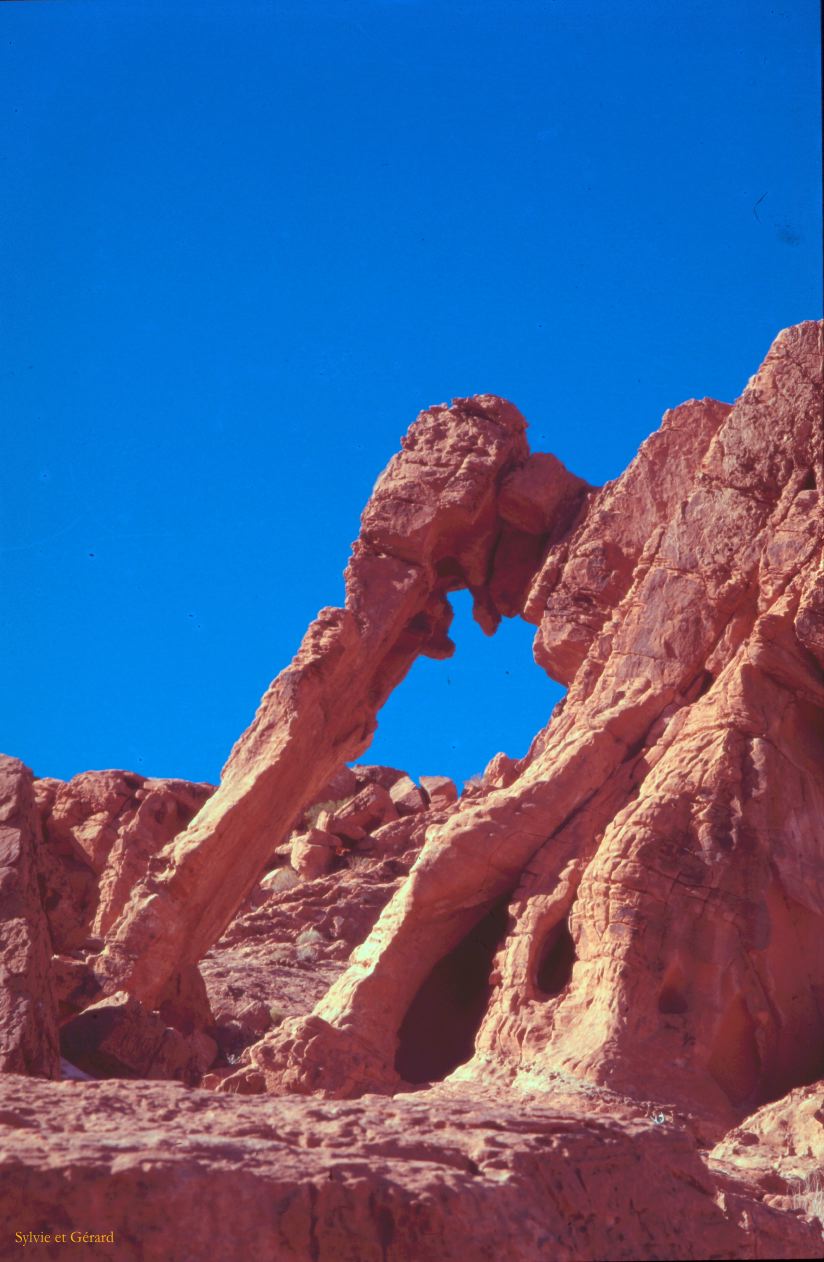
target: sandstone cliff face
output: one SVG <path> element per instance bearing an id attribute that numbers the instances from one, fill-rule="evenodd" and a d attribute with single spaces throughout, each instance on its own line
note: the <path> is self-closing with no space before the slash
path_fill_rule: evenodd
<path id="1" fill-rule="evenodd" d="M 0 756 L 0 1070 L 49 1077 L 59 1076 L 56 1010 L 50 968 L 50 942 L 38 886 L 42 839 L 33 799 L 33 776 L 17 759 Z"/>
<path id="2" fill-rule="evenodd" d="M 525 422 L 511 405 L 487 395 L 422 413 L 373 491 L 348 569 L 345 609 L 323 610 L 230 755 L 219 789 L 108 772 L 29 786 L 18 763 L 4 795 L 17 840 L 9 853 L 17 907 L 13 940 L 43 1024 L 20 1006 L 17 965 L 3 977 L 0 1031 L 11 1071 L 56 1075 L 54 1013 L 59 1012 L 63 1053 L 94 1077 L 173 1078 L 219 1090 L 179 1097 L 204 1124 L 242 1128 L 252 1108 L 270 1148 L 228 1157 L 237 1194 L 250 1200 L 250 1225 L 266 1216 L 251 1187 L 278 1188 L 282 1213 L 270 1245 L 282 1257 L 363 1257 L 404 1259 L 495 1256 L 502 1225 L 516 1214 L 525 1225 L 512 1257 L 820 1256 L 814 1180 L 821 1152 L 824 1063 L 824 550 L 821 326 L 811 323 L 781 333 L 736 405 L 694 400 L 670 411 L 623 476 L 597 491 L 525 442 Z M 522 761 L 499 755 L 463 795 L 437 776 L 415 783 L 393 768 L 345 767 L 368 747 L 379 708 L 419 654 L 449 656 L 449 591 L 469 588 L 479 623 L 491 634 L 502 616 L 523 616 L 536 626 L 535 660 L 569 691 Z M 14 1168 L 13 1196 L 67 1204 L 57 1165 L 86 1159 L 68 1143 L 54 1159 L 34 1142 Z M 135 1083 L 107 1086 L 116 1108 L 168 1120 L 168 1087 Z M 44 1087 L 43 1109 L 62 1111 L 99 1083 Z M 323 1160 L 299 1159 L 304 1127 L 322 1129 Z M 237 1094 L 317 1096 L 328 1102 L 232 1099 Z M 146 1169 L 145 1144 L 136 1139 L 122 1168 Z M 175 1178 L 192 1169 L 190 1148 L 166 1159 Z M 88 1142 L 104 1141 L 105 1117 L 91 1106 Z M 208 1161 L 201 1169 L 202 1189 L 221 1204 Z M 157 1167 L 171 1217 L 181 1204 Z M 140 1226 L 128 1201 L 119 1220 L 133 1233 Z M 648 1205 L 637 1197 L 639 1178 L 658 1190 Z"/>

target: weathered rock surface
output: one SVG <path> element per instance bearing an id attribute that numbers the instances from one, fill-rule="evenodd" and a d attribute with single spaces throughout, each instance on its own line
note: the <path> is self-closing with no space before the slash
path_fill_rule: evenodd
<path id="1" fill-rule="evenodd" d="M 133 885 L 144 876 L 152 858 L 187 825 L 214 791 L 214 786 L 175 780 L 149 779 L 131 772 L 107 771 L 82 773 L 66 783 L 49 778 L 35 781 L 35 793 L 45 836 L 45 904 L 55 951 L 69 953 L 84 946 L 88 937 L 103 937 L 123 910 Z"/>
<path id="2" fill-rule="evenodd" d="M 689 1132 L 676 1121 L 656 1124 L 637 1103 L 560 1088 L 555 1102 L 443 1087 L 414 1095 L 339 1103 L 268 1098 L 238 1099 L 164 1083 L 37 1083 L 9 1076 L 0 1082 L 0 1214 L 6 1230 L 115 1232 L 115 1242 L 94 1244 L 97 1258 L 173 1262 L 219 1256 L 233 1261 L 255 1256 L 304 1262 L 497 1262 L 503 1249 L 512 1262 L 578 1262 L 582 1259 L 821 1257 L 821 1237 L 817 1222 L 769 1207 L 760 1188 L 730 1175 L 711 1175 Z M 39 1246 L 36 1257 L 63 1257 L 64 1245 Z"/>
<path id="3" fill-rule="evenodd" d="M 271 1089 L 349 1095 L 457 1075 L 533 1083 L 557 1068 L 628 1093 L 650 1092 L 694 1114 L 711 1137 L 752 1108 L 824 1073 L 824 898 L 821 821 L 824 816 L 824 684 L 816 652 L 824 524 L 819 497 L 822 455 L 820 329 L 812 324 L 784 332 L 734 408 L 704 400 L 670 412 L 623 479 L 594 494 L 564 543 L 550 545 L 527 608 L 539 625 L 536 655 L 570 686 L 565 703 L 503 788 L 491 787 L 430 828 L 418 861 L 343 974 L 308 1018 L 285 1023 L 252 1051 L 253 1073 Z"/>
<path id="4" fill-rule="evenodd" d="M 421 790 L 397 769 L 365 765 L 341 769 L 306 810 L 299 827 L 268 859 L 272 866 L 222 940 L 206 955 L 201 970 L 191 964 L 176 971 L 150 1010 L 127 994 L 103 997 L 93 969 L 112 919 L 112 908 L 213 791 L 211 786 L 156 780 L 116 771 L 86 773 L 68 782 L 35 780 L 32 826 L 45 840 L 41 847 L 43 902 L 54 948 L 50 972 L 61 1028 L 61 1051 L 71 1065 L 96 1077 L 147 1077 L 199 1082 L 211 1067 L 214 1084 L 231 1074 L 248 1045 L 289 1016 L 308 1014 L 342 968 L 353 947 L 362 941 L 409 868 L 423 842 L 424 822 L 399 818 L 390 790 L 400 785 L 406 796 L 415 795 L 414 815 L 430 810 Z M 339 833 L 326 833 L 307 824 L 321 812 Z M 306 851 L 323 853 L 321 865 L 304 862 Z M 43 941 L 47 959 L 50 952 L 47 929 Z"/>
<path id="5" fill-rule="evenodd" d="M 423 843 L 427 817 L 419 813 L 380 828 L 353 851 L 337 858 L 335 870 L 311 880 L 299 880 L 275 886 L 264 881 L 200 965 L 214 1018 L 214 1033 L 229 1065 L 234 1066 L 251 1043 L 289 1018 L 308 1015 L 344 968 L 353 949 L 364 941 L 385 905 L 401 885 Z M 291 869 L 278 867 L 271 876 L 285 876 Z"/>
<path id="6" fill-rule="evenodd" d="M 38 884 L 41 844 L 39 819 L 34 803 L 32 774 L 20 761 L 0 754 L 0 1071 L 60 1077 L 55 1001 L 50 966 L 51 946 Z"/>
<path id="7" fill-rule="evenodd" d="M 622 477 L 598 491 L 526 445 L 523 420 L 511 405 L 487 396 L 422 413 L 374 490 L 347 573 L 346 609 L 323 611 L 229 758 L 219 790 L 110 773 L 36 783 L 44 843 L 29 804 L 8 816 L 29 838 L 11 854 L 21 933 L 33 995 L 57 990 L 65 1056 L 96 1075 L 179 1077 L 218 1092 L 139 1082 L 40 1084 L 37 1113 L 23 1109 L 17 1078 L 0 1084 L 16 1146 L 0 1196 L 71 1225 L 119 1179 L 123 1200 L 107 1200 L 115 1228 L 146 1257 L 202 1256 L 206 1238 L 228 1258 L 262 1250 L 281 1258 L 480 1259 L 499 1255 L 503 1238 L 513 1259 L 822 1256 L 824 1045 L 824 551 L 821 326 L 809 323 L 783 332 L 735 406 L 702 399 L 673 409 Z M 468 586 L 480 624 L 491 633 L 502 616 L 522 615 L 536 626 L 535 659 L 569 690 L 523 760 L 499 754 L 462 794 L 442 776 L 413 781 L 395 768 L 343 766 L 366 749 L 380 706 L 419 653 L 448 656 L 449 591 Z M 31 1040 L 14 972 L 0 977 L 0 1030 Z M 41 1113 L 67 1134 L 50 1150 L 34 1132 Z M 30 882 L 39 863 L 47 921 Z M 135 1199 L 151 1191 L 150 1220 Z M 113 1136 L 112 1112 L 128 1134 Z"/>
<path id="8" fill-rule="evenodd" d="M 797 1208 L 816 1211 L 824 1224 L 824 1094 L 821 1083 L 795 1089 L 779 1100 L 763 1106 L 748 1117 L 742 1125 L 729 1131 L 710 1153 L 710 1163 L 713 1168 L 734 1172 L 755 1182 L 763 1191 L 768 1202 L 783 1208 Z"/>
<path id="9" fill-rule="evenodd" d="M 137 1000 L 123 993 L 98 1000 L 64 1025 L 61 1031 L 61 1049 L 69 1062 L 95 1078 L 118 1077 L 178 1079 L 192 1085 L 198 1083 L 215 1058 L 218 1048 L 209 1036 L 198 1030 L 190 1030 L 188 1035 L 166 1023 L 160 1013 L 147 1013 Z"/>
<path id="10" fill-rule="evenodd" d="M 45 914 L 53 952 L 51 978 L 61 1022 L 72 1018 L 100 997 L 100 987 L 89 964 L 103 946 L 107 931 L 124 906 L 133 885 L 145 875 L 154 856 L 186 825 L 214 790 L 211 785 L 148 778 L 129 772 L 109 770 L 84 773 L 65 783 L 48 777 L 34 781 L 34 795 L 44 844 L 40 848 L 40 876 Z M 168 983 L 175 987 L 179 972 Z"/>

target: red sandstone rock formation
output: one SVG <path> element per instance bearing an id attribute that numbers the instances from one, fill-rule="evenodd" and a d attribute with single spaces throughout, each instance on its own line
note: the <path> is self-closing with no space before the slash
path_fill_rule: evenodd
<path id="1" fill-rule="evenodd" d="M 212 786 L 173 780 L 154 780 L 120 770 L 84 773 L 65 783 L 52 779 L 35 780 L 36 823 L 44 838 L 40 860 L 43 903 L 53 953 L 51 979 L 61 1022 L 69 1021 L 93 1003 L 95 1012 L 63 1027 L 64 1052 L 83 1069 L 151 1076 L 196 1078 L 207 1068 L 217 1048 L 203 1034 L 211 1021 L 205 989 L 195 966 L 175 970 L 158 1002 L 162 1015 L 153 1015 L 122 994 L 119 1003 L 99 1005 L 100 990 L 89 964 L 102 946 L 110 926 L 122 910 L 133 887 L 150 869 L 155 855 L 185 826 L 214 790 Z"/>
<path id="2" fill-rule="evenodd" d="M 632 1103 L 603 1092 L 559 1091 L 551 1103 L 543 1097 L 503 1101 L 498 1093 L 441 1087 L 426 1093 L 341 1103 L 269 1097 L 231 1098 L 167 1083 L 37 1083 L 10 1076 L 2 1085 L 3 1118 L 15 1128 L 13 1144 L 0 1154 L 0 1218 L 5 1226 L 52 1230 L 115 1231 L 115 1241 L 94 1244 L 94 1256 L 105 1261 L 186 1262 L 216 1257 L 239 1261 L 252 1256 L 286 1262 L 497 1262 L 503 1255 L 512 1262 L 709 1258 L 820 1258 L 822 1234 L 814 1221 L 770 1206 L 757 1183 L 708 1168 L 687 1131 L 669 1122 L 658 1124 Z M 65 1258 L 66 1246 L 51 1244 L 30 1251 L 36 1258 Z"/>
<path id="3" fill-rule="evenodd" d="M 64 1051 L 97 1076 L 201 1078 L 221 1094 L 147 1082 L 42 1084 L 31 1128 L 30 1084 L 0 1078 L 1 1117 L 28 1130 L 11 1157 L 0 1155 L 0 1206 L 77 1218 L 117 1173 L 123 1198 L 114 1212 L 124 1240 L 148 1258 L 232 1254 L 239 1204 L 245 1244 L 281 1258 L 414 1260 L 499 1257 L 502 1238 L 513 1259 L 821 1256 L 824 1044 L 824 549 L 821 326 L 809 323 L 783 333 L 735 406 L 695 400 L 671 411 L 622 478 L 595 492 L 545 454 L 529 454 L 518 412 L 488 396 L 423 413 L 374 490 L 347 574 L 347 608 L 323 611 L 230 756 L 219 791 L 109 772 L 35 785 L 43 834 L 25 769 L 7 759 L 4 892 L 11 890 L 11 968 L 0 974 L 0 1044 L 8 1069 L 55 1075 L 52 989 L 58 991 Z M 444 778 L 423 777 L 420 787 L 395 769 L 342 766 L 366 748 L 381 704 L 418 654 L 448 655 L 449 590 L 468 586 L 483 627 L 519 613 L 536 625 L 535 659 L 570 691 L 522 761 L 498 755 L 460 798 Z M 129 1132 L 111 1157 L 110 1110 Z M 32 885 L 39 866 L 47 920 Z"/>
<path id="4" fill-rule="evenodd" d="M 47 844 L 44 848 L 45 878 L 45 906 L 55 950 L 69 952 L 83 947 L 89 937 L 104 937 L 124 907 L 132 888 L 145 874 L 152 858 L 187 825 L 211 794 L 214 786 L 174 780 L 150 779 L 120 770 L 83 773 L 64 783 L 53 779 L 36 780 L 34 790 Z"/>
<path id="5" fill-rule="evenodd" d="M 823 524 L 819 500 L 822 446 L 819 328 L 811 324 L 783 333 L 735 407 L 693 402 L 671 412 L 622 479 L 593 495 L 567 535 L 551 544 L 525 604 L 538 629 L 536 656 L 570 687 L 565 703 L 504 788 L 492 788 L 431 829 L 415 866 L 342 976 L 308 1018 L 285 1024 L 252 1052 L 253 1074 L 269 1088 L 348 1095 L 443 1077 L 464 1061 L 459 1077 L 536 1082 L 562 1071 L 630 1093 L 652 1095 L 699 1115 L 709 1129 L 824 1072 L 824 960 L 821 820 L 824 815 L 820 621 Z M 445 1022 L 456 978 L 477 993 L 462 1022 Z"/>
<path id="6" fill-rule="evenodd" d="M 55 1002 L 49 965 L 51 952 L 48 931 L 37 882 L 42 838 L 34 804 L 31 772 L 15 759 L 0 755 L 0 1071 L 56 1077 L 60 1075 Z"/>
<path id="7" fill-rule="evenodd" d="M 273 849 L 281 842 L 306 804 L 337 770 L 364 752 L 376 727 L 376 713 L 419 654 L 446 658 L 455 650 L 447 635 L 452 613 L 446 593 L 468 586 L 480 625 L 492 631 L 501 617 L 495 599 L 513 578 L 508 549 L 514 529 L 504 512 L 523 524 L 527 504 L 540 498 L 542 519 L 530 527 L 538 530 L 520 587 L 531 577 L 541 545 L 565 528 L 586 486 L 554 461 L 550 476 L 530 477 L 524 419 L 512 405 L 486 395 L 422 412 L 378 482 L 363 515 L 361 532 L 346 572 L 346 608 L 321 610 L 292 665 L 275 680 L 262 702 L 255 721 L 233 749 L 217 792 L 170 849 L 164 872 L 152 873 L 138 886 L 110 934 L 96 970 L 108 991 L 124 988 L 146 1003 L 153 1003 L 181 963 L 195 963 L 218 938 L 258 880 Z M 514 478 L 517 488 L 511 511 L 506 491 Z"/>

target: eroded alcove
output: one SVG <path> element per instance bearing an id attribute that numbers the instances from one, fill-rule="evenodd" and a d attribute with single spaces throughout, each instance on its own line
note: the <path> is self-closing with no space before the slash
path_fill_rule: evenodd
<path id="1" fill-rule="evenodd" d="M 549 930 L 537 954 L 535 974 L 535 982 L 540 998 L 552 998 L 560 994 L 570 982 L 573 966 L 577 958 L 575 946 L 566 916 Z"/>
<path id="2" fill-rule="evenodd" d="M 414 997 L 399 1029 L 395 1068 L 406 1082 L 416 1084 L 441 1080 L 472 1056 L 477 1033 L 486 1011 L 490 995 L 490 975 L 495 954 L 507 930 L 509 894 L 498 901 L 461 941 L 458 945 L 434 966 Z"/>

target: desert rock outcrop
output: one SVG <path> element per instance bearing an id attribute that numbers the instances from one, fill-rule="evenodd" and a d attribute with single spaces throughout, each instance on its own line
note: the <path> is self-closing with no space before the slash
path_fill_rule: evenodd
<path id="1" fill-rule="evenodd" d="M 476 619 L 489 631 L 497 625 L 498 547 L 513 528 L 503 518 L 498 504 L 511 477 L 523 471 L 529 455 L 523 417 L 512 405 L 487 395 L 422 412 L 403 440 L 402 449 L 382 475 L 363 514 L 361 532 L 346 571 L 346 608 L 322 610 L 310 628 L 293 663 L 276 679 L 262 701 L 253 725 L 238 741 L 224 769 L 220 788 L 170 848 L 164 869 L 144 879 L 109 935 L 97 971 L 107 991 L 123 988 L 152 1004 L 181 961 L 195 963 L 220 935 L 258 879 L 272 850 L 285 838 L 303 807 L 342 765 L 362 755 L 376 727 L 376 713 L 418 656 L 448 657 L 455 649 L 447 634 L 452 615 L 446 593 L 464 587 L 473 592 Z M 552 477 L 519 487 L 519 508 L 533 496 L 549 496 L 543 507 L 549 535 L 563 528 L 586 489 L 584 482 L 557 466 Z"/>
<path id="2" fill-rule="evenodd" d="M 671 412 L 622 479 L 593 495 L 566 539 L 551 545 L 526 603 L 538 625 L 537 657 L 570 686 L 565 702 L 505 788 L 492 788 L 432 826 L 412 872 L 310 1019 L 285 1025 L 251 1053 L 269 1088 L 350 1094 L 445 1076 L 462 1062 L 461 1078 L 495 1073 L 531 1084 L 554 1068 L 627 1092 L 646 1091 L 698 1113 L 715 1126 L 824 1072 L 824 977 L 822 855 L 823 676 L 816 656 L 823 522 L 818 494 L 822 462 L 820 330 L 812 324 L 782 333 L 735 407 L 693 402 Z M 422 1031 L 442 1008 L 451 966 L 477 995 L 463 1031 L 416 1070 L 411 1012 Z"/>
<path id="3" fill-rule="evenodd" d="M 115 1241 L 94 1244 L 95 1256 L 113 1262 L 125 1257 L 157 1262 L 218 1256 L 239 1261 L 253 1253 L 283 1262 L 494 1262 L 503 1250 L 513 1262 L 579 1262 L 585 1258 L 630 1262 L 640 1258 L 820 1258 L 821 1234 L 813 1220 L 769 1206 L 756 1183 L 709 1171 L 689 1133 L 668 1123 L 657 1124 L 629 1101 L 559 1089 L 552 1104 L 536 1098 L 503 1103 L 495 1093 L 470 1094 L 443 1087 L 424 1094 L 341 1102 L 227 1097 L 164 1083 L 36 1084 L 14 1077 L 5 1083 L 1 1129 L 11 1130 L 13 1143 L 0 1149 L 0 1215 L 5 1223 L 22 1222 L 70 1231 L 81 1223 L 101 1235 L 114 1228 Z M 42 1245 L 33 1256 L 61 1258 L 66 1246 Z"/>
<path id="4" fill-rule="evenodd" d="M 39 817 L 34 804 L 32 773 L 18 760 L 0 754 L 0 1071 L 55 1077 L 59 1077 L 59 1062 L 56 1009 L 50 965 L 51 945 L 39 887 L 42 840 Z"/>
<path id="5" fill-rule="evenodd" d="M 85 1206 L 112 1206 L 121 1239 L 148 1258 L 262 1251 L 278 1257 L 419 1262 L 499 1257 L 502 1237 L 515 1260 L 822 1256 L 824 1124 L 824 440 L 821 325 L 785 329 L 735 405 L 695 399 L 673 409 L 617 481 L 593 489 L 546 453 L 529 453 L 523 417 L 507 402 L 487 395 L 422 412 L 373 491 L 346 574 L 346 608 L 322 610 L 231 754 L 218 789 L 109 771 L 38 782 L 13 758 L 0 764 L 4 939 L 0 959 L 0 1118 L 15 1140 L 0 1152 L 0 1206 L 73 1225 Z M 467 784 L 351 763 L 367 749 L 380 707 L 419 654 L 449 656 L 450 591 L 469 588 L 479 623 L 491 634 L 502 616 L 522 616 L 536 627 L 535 661 L 569 690 L 523 759 L 496 754 L 480 782 Z M 57 1022 L 64 1056 L 98 1080 L 31 1084 L 17 1074 L 57 1077 Z M 229 1237 L 241 1205 L 242 1247 Z M 151 1191 L 152 1223 L 139 1203 Z"/>

